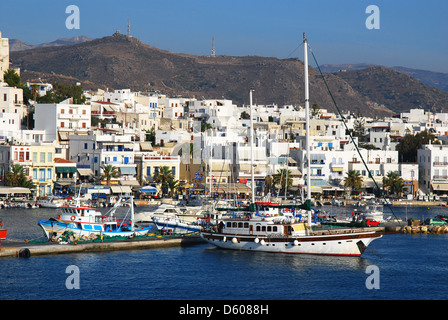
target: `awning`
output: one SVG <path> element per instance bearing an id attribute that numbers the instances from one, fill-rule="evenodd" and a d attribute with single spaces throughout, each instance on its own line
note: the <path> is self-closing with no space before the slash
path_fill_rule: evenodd
<path id="1" fill-rule="evenodd" d="M 432 183 L 433 192 L 434 191 L 448 191 L 448 183 Z"/>
<path id="2" fill-rule="evenodd" d="M 120 180 L 120 185 L 125 186 L 135 186 L 140 187 L 140 185 L 138 181 L 136 180 Z"/>
<path id="3" fill-rule="evenodd" d="M 132 191 L 130 186 L 111 186 L 111 192 L 117 194 L 131 193 Z"/>
<path id="4" fill-rule="evenodd" d="M 140 142 L 140 151 L 153 151 L 153 148 L 151 143 L 149 142 Z"/>
<path id="5" fill-rule="evenodd" d="M 21 187 L 7 187 L 1 186 L 0 189 L 0 194 L 27 194 L 31 193 L 30 189 Z"/>
<path id="6" fill-rule="evenodd" d="M 156 188 L 152 186 L 146 186 L 141 188 L 140 187 L 140 191 L 144 193 L 152 194 L 153 195 L 157 194 L 158 191 L 157 188 Z"/>
<path id="7" fill-rule="evenodd" d="M 119 168 L 122 175 L 123 174 L 132 174 L 132 175 L 136 174 L 136 168 L 134 167 L 121 167 Z"/>
<path id="8" fill-rule="evenodd" d="M 93 171 L 90 169 L 81 168 L 77 168 L 78 173 L 82 176 L 93 176 Z"/>
<path id="9" fill-rule="evenodd" d="M 73 173 L 77 172 L 77 168 L 75 167 L 55 167 L 56 173 Z"/>

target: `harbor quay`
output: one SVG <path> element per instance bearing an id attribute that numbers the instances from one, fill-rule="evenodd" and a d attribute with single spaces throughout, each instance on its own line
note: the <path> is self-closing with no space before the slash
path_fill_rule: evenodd
<path id="1" fill-rule="evenodd" d="M 111 241 L 98 242 L 92 241 L 79 242 L 60 244 L 62 243 L 48 241 L 39 243 L 14 241 L 2 241 L 0 248 L 0 258 L 5 257 L 19 257 L 26 258 L 38 255 L 48 255 L 70 253 L 97 252 L 108 251 L 128 250 L 149 249 L 155 249 L 179 246 L 190 246 L 202 243 L 205 243 L 199 235 L 187 235 L 181 236 L 173 235 L 171 236 L 160 236 L 144 237 L 136 239 L 130 239 Z"/>

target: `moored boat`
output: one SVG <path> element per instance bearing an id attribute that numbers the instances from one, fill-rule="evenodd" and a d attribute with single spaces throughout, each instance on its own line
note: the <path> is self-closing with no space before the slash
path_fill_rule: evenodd
<path id="1" fill-rule="evenodd" d="M 138 227 L 134 224 L 134 213 L 133 198 L 132 195 L 129 199 L 124 201 L 120 198 L 113 207 L 107 214 L 103 215 L 99 209 L 95 208 L 80 206 L 79 202 L 76 206 L 67 206 L 60 208 L 61 212 L 57 218 L 51 218 L 47 220 L 39 220 L 38 224 L 43 230 L 48 239 L 59 238 L 64 232 L 69 231 L 78 236 L 104 235 L 105 236 L 123 236 L 127 237 L 145 235 L 150 231 L 150 228 Z M 127 215 L 122 220 L 113 216 L 115 211 L 120 207 L 128 204 L 129 203 Z M 130 218 L 127 217 L 130 212 Z"/>
<path id="2" fill-rule="evenodd" d="M 7 236 L 7 230 L 8 229 L 4 228 L 4 224 L 2 220 L 0 218 L 0 240 L 5 240 Z"/>
<path id="3" fill-rule="evenodd" d="M 201 237 L 207 242 L 223 249 L 243 250 L 263 252 L 302 254 L 361 256 L 365 250 L 372 241 L 383 236 L 375 232 L 356 232 L 352 229 L 333 231 L 328 230 L 324 231 L 313 231 L 311 227 L 306 223 L 295 220 L 285 219 L 242 218 L 240 219 L 231 219 L 221 222 L 215 230 L 202 230 Z"/>
<path id="4" fill-rule="evenodd" d="M 307 40 L 304 35 L 305 107 L 306 120 L 305 127 L 306 136 L 305 143 L 306 165 L 307 172 L 306 179 L 307 198 L 300 208 L 306 210 L 307 221 L 305 222 L 300 219 L 283 217 L 278 218 L 272 217 L 262 217 L 254 215 L 255 199 L 254 183 L 251 184 L 251 211 L 240 218 L 233 218 L 221 221 L 216 229 L 205 229 L 201 231 L 201 237 L 209 243 L 223 249 L 244 250 L 262 252 L 303 254 L 360 256 L 372 241 L 383 236 L 373 231 L 366 232 L 361 229 L 348 228 L 335 230 L 314 231 L 312 227 L 311 200 L 311 185 L 309 127 L 309 92 L 308 75 Z M 250 96 L 250 128 L 249 137 L 251 141 L 251 150 L 253 145 L 252 90 Z M 253 157 L 251 154 L 251 181 L 254 181 Z"/>
<path id="5" fill-rule="evenodd" d="M 192 233 L 201 231 L 202 226 L 199 222 L 189 222 L 176 217 L 170 217 L 154 216 L 153 221 L 156 226 L 158 230 L 169 230 L 173 233 L 182 234 Z"/>

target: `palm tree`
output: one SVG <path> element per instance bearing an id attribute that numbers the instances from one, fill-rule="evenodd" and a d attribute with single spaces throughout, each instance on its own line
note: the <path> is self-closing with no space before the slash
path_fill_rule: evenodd
<path id="1" fill-rule="evenodd" d="M 292 185 L 291 171 L 288 169 L 279 169 L 275 175 L 273 177 L 274 185 L 278 185 L 280 190 L 284 191 L 285 189 L 285 184 L 287 189 L 291 187 Z"/>
<path id="2" fill-rule="evenodd" d="M 179 181 L 175 179 L 174 178 L 173 176 L 168 182 L 168 187 L 170 191 L 170 196 L 172 197 L 174 194 L 175 188 L 176 190 L 179 186 Z"/>
<path id="3" fill-rule="evenodd" d="M 399 173 L 395 171 L 396 172 L 389 171 L 387 175 L 387 177 L 383 177 L 383 183 L 384 187 L 388 189 L 390 193 L 395 194 L 393 195 L 398 196 L 399 193 L 403 192 L 404 185 L 403 183 L 403 179 L 399 174 Z"/>
<path id="4" fill-rule="evenodd" d="M 265 177 L 265 179 L 264 183 L 265 187 L 264 190 L 265 194 L 269 194 L 271 192 L 273 185 L 273 177 L 269 175 Z"/>
<path id="5" fill-rule="evenodd" d="M 35 186 L 33 182 L 25 176 L 24 167 L 18 164 L 16 164 L 11 166 L 11 170 L 7 173 L 5 178 L 7 186 L 22 187 L 33 189 Z"/>
<path id="6" fill-rule="evenodd" d="M 346 177 L 345 178 L 344 186 L 347 187 L 351 188 L 352 193 L 353 191 L 361 189 L 363 180 L 362 176 L 360 176 L 359 172 L 356 170 L 349 170 Z"/>
<path id="7" fill-rule="evenodd" d="M 110 186 L 111 179 L 114 178 L 116 178 L 115 179 L 120 177 L 120 173 L 116 167 L 112 165 L 108 164 L 109 165 L 104 165 L 100 168 L 104 171 L 103 172 L 101 175 L 101 180 L 106 179 L 106 182 L 107 186 Z"/>
<path id="8" fill-rule="evenodd" d="M 160 184 L 161 185 L 162 193 L 162 197 L 165 192 L 165 189 L 169 187 L 169 181 L 173 179 L 173 175 L 171 170 L 166 166 L 162 166 L 164 167 L 160 167 L 159 171 L 154 174 L 154 180 L 155 182 Z"/>

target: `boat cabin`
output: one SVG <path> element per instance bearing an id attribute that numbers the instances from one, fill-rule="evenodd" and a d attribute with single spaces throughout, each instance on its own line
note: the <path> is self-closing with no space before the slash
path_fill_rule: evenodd
<path id="1" fill-rule="evenodd" d="M 307 228 L 306 224 L 301 222 L 293 223 L 283 223 L 280 221 L 260 219 L 254 219 L 250 220 L 240 220 L 222 221 L 218 226 L 218 232 L 221 233 L 237 235 L 249 235 L 279 237 L 294 237 L 307 235 Z"/>

